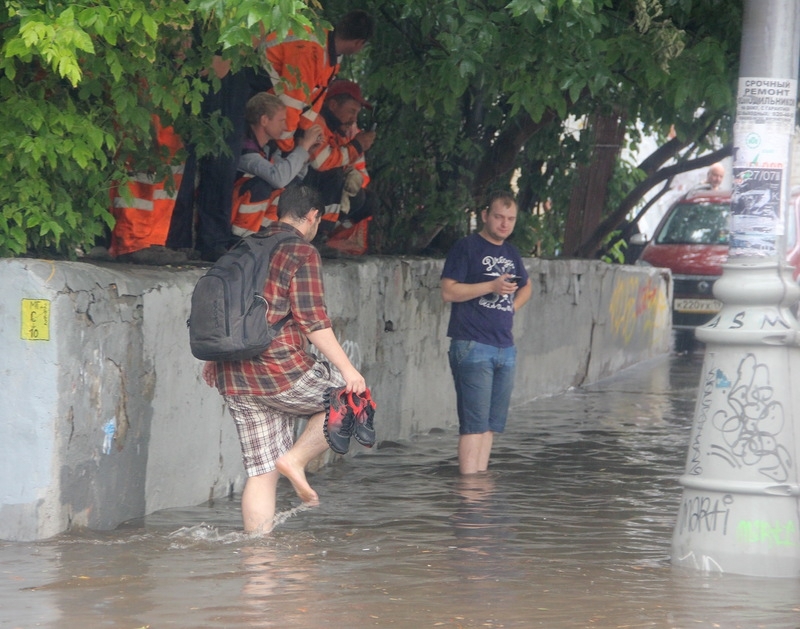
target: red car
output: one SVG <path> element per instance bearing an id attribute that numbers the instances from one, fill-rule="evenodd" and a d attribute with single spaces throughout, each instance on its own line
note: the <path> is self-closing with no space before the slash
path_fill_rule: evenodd
<path id="1" fill-rule="evenodd" d="M 694 341 L 694 328 L 707 322 L 721 309 L 722 304 L 713 297 L 713 283 L 722 275 L 722 264 L 727 260 L 728 248 L 728 219 L 730 211 L 730 192 L 708 191 L 688 194 L 675 203 L 667 212 L 635 264 L 671 269 L 673 280 L 673 327 L 676 331 L 676 350 L 690 349 Z"/>
<path id="2" fill-rule="evenodd" d="M 677 331 L 676 348 L 683 349 L 694 342 L 694 328 L 707 322 L 721 309 L 722 304 L 713 297 L 713 284 L 722 275 L 722 264 L 727 260 L 731 193 L 727 191 L 703 190 L 687 194 L 670 208 L 656 229 L 654 237 L 648 242 L 636 264 L 667 268 L 673 272 L 673 328 Z M 787 242 L 787 259 L 795 268 L 796 279 L 800 260 L 800 245 L 797 238 L 797 227 L 800 216 L 800 194 L 793 190 L 791 206 L 792 220 L 788 221 Z"/>

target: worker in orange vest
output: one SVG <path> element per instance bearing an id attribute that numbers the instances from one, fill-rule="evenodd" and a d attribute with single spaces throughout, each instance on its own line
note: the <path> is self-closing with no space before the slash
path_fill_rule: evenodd
<path id="1" fill-rule="evenodd" d="M 183 176 L 184 164 L 172 166 L 172 185 L 168 187 L 166 181 L 154 179 L 150 173 L 134 172 L 131 178 L 125 185 L 130 196 L 122 194 L 118 184 L 113 185 L 110 192 L 111 200 L 111 212 L 117 222 L 112 230 L 109 252 L 117 261 L 145 264 L 176 264 L 188 262 L 187 254 L 166 247 L 171 222 Z M 163 126 L 158 115 L 153 115 L 152 120 L 157 146 L 166 148 L 171 160 L 183 146 L 180 138 L 171 126 Z"/>
<path id="2" fill-rule="evenodd" d="M 319 190 L 326 207 L 319 230 L 320 234 L 329 234 L 339 220 L 355 223 L 372 215 L 376 204 L 375 197 L 366 189 L 370 179 L 366 166 L 365 154 L 372 146 L 376 137 L 376 130 L 361 131 L 358 127 L 358 116 L 363 107 L 373 108 L 364 98 L 358 84 L 348 80 L 335 80 L 328 89 L 320 117 L 323 121 L 324 141 L 312 151 L 309 171 L 304 182 Z"/>
<path id="3" fill-rule="evenodd" d="M 322 107 L 326 90 L 339 71 L 341 55 L 352 55 L 361 51 L 374 32 L 374 20 L 367 12 L 357 10 L 348 13 L 339 20 L 332 31 L 325 31 L 325 41 L 320 41 L 312 33 L 311 38 L 303 39 L 290 32 L 286 38 L 278 39 L 277 33 L 270 33 L 260 45 L 259 50 L 263 56 L 263 63 L 272 83 L 271 92 L 279 96 L 287 107 L 287 128 L 277 142 L 282 151 L 290 151 L 294 145 L 295 134 L 308 128 L 318 122 L 318 115 Z"/>
<path id="4" fill-rule="evenodd" d="M 308 129 L 291 152 L 284 156 L 278 148 L 276 142 L 286 128 L 287 108 L 277 96 L 262 92 L 250 98 L 246 107 L 247 134 L 242 143 L 242 149 L 238 164 L 238 177 L 234 185 L 232 204 L 232 232 L 238 236 L 245 236 L 256 232 L 277 219 L 277 200 L 282 190 L 293 182 L 301 180 L 306 171 L 310 150 L 322 140 L 322 127 L 314 125 Z"/>

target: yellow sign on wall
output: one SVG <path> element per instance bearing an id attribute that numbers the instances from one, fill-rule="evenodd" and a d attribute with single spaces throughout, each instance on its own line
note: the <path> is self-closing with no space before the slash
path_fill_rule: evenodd
<path id="1" fill-rule="evenodd" d="M 49 332 L 50 320 L 50 300 L 23 299 L 21 303 L 21 338 L 24 340 L 42 340 L 46 341 L 50 340 Z"/>

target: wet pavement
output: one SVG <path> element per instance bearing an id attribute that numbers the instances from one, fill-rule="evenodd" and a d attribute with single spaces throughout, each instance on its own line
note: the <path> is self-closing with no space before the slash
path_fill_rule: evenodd
<path id="1" fill-rule="evenodd" d="M 671 537 L 682 493 L 677 479 L 683 472 L 703 356 L 700 352 L 654 360 L 593 386 L 512 408 L 507 432 L 496 440 L 490 473 L 466 479 L 457 475 L 454 428 L 438 430 L 403 443 L 383 443 L 375 453 L 360 453 L 310 477 L 323 502 L 316 509 L 299 508 L 287 482 L 279 488 L 280 523 L 270 537 L 250 538 L 240 533 L 239 500 L 161 512 L 106 533 L 80 532 L 37 543 L 0 543 L 0 627 L 163 629 L 382 627 L 696 628 L 800 628 L 800 582 L 793 579 L 762 579 L 729 575 L 710 576 L 671 567 Z"/>

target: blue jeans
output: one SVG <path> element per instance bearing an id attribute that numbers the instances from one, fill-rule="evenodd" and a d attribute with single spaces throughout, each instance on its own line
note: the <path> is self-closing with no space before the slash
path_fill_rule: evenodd
<path id="1" fill-rule="evenodd" d="M 455 385 L 459 423 L 459 434 L 478 434 L 490 431 L 501 434 L 504 430 L 514 381 L 516 354 L 516 347 L 500 348 L 472 341 L 452 340 L 448 354 Z"/>

